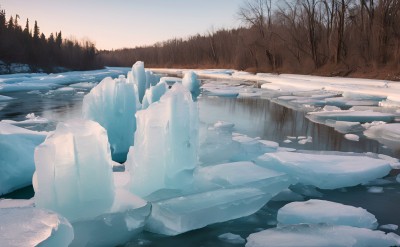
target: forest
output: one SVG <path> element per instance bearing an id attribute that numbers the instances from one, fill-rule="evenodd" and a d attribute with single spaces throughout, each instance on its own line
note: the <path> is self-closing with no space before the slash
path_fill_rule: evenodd
<path id="1" fill-rule="evenodd" d="M 331 76 L 356 76 L 400 80 L 400 1 L 396 0 L 297 0 L 293 1 L 247 0 L 238 11 L 237 16 L 241 19 L 243 26 L 239 28 L 230 30 L 211 30 L 207 33 L 194 35 L 186 39 L 176 38 L 149 46 L 99 52 L 102 62 L 109 65 L 122 66 L 130 66 L 133 61 L 140 60 L 145 61 L 147 67 L 217 68 L 231 68 L 256 72 L 319 74 Z"/>
<path id="2" fill-rule="evenodd" d="M 19 15 L 12 16 L 7 20 L 5 10 L 0 9 L 0 60 L 7 63 L 21 63 L 30 65 L 32 71 L 56 72 L 62 70 L 88 70 L 102 67 L 97 56 L 97 51 L 95 45 L 89 41 L 79 41 L 67 39 L 63 39 L 61 31 L 50 34 L 48 38 L 41 32 L 37 22 L 35 21 L 32 30 L 28 18 L 23 29 L 19 22 Z"/>
<path id="3" fill-rule="evenodd" d="M 89 40 L 78 41 L 63 38 L 61 31 L 46 37 L 40 30 L 36 20 L 32 30 L 28 19 L 23 29 L 19 23 L 19 16 L 11 16 L 7 21 L 5 10 L 0 10 L 0 60 L 7 62 L 16 62 L 30 64 L 34 68 L 41 68 L 50 72 L 59 67 L 75 70 L 85 70 L 99 68 L 105 66 L 130 66 L 137 60 L 145 61 L 147 67 L 204 68 L 229 68 L 257 72 L 315 74 L 331 76 L 352 76 L 400 80 L 400 1 L 396 0 L 287 0 L 283 1 L 261 0 L 245 0 L 237 12 L 237 16 L 243 25 L 234 29 L 210 30 L 203 34 L 197 34 L 185 39 L 177 38 L 147 46 L 112 50 L 97 50 L 94 44 Z"/>

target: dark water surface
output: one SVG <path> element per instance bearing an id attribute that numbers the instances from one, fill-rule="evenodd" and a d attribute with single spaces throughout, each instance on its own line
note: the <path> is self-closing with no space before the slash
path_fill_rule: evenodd
<path id="1" fill-rule="evenodd" d="M 371 152 L 385 154 L 399 158 L 400 154 L 384 147 L 376 141 L 361 137 L 359 142 L 355 142 L 345 139 L 343 134 L 336 132 L 333 128 L 311 122 L 306 118 L 304 112 L 295 111 L 264 99 L 254 98 L 227 98 L 209 97 L 205 96 L 199 99 L 200 119 L 203 124 L 210 125 L 219 120 L 235 123 L 235 132 L 272 141 L 278 142 L 280 146 L 299 149 L 356 152 Z M 124 246 L 233 246 L 218 239 L 219 235 L 229 232 L 240 235 L 245 238 L 252 233 L 275 226 L 276 211 L 286 203 L 280 202 L 270 202 L 256 214 L 239 219 L 213 225 L 173 237 L 167 237 L 146 232 L 142 233 Z M 46 95 L 45 91 L 40 94 L 21 92 L 2 94 L 16 98 L 8 103 L 0 102 L 0 119 L 23 120 L 28 113 L 33 113 L 51 120 L 50 124 L 42 128 L 53 131 L 57 122 L 80 117 L 83 94 L 89 91 L 82 89 L 80 94 L 74 94 Z M 320 190 L 323 195 L 321 199 L 333 201 L 364 208 L 376 215 L 379 224 L 395 224 L 400 225 L 400 216 L 397 212 L 400 204 L 400 184 L 394 181 L 394 177 L 390 177 L 393 183 L 383 186 L 383 193 L 370 193 L 367 186 L 358 186 L 350 188 L 335 190 Z M 10 198 L 30 198 L 33 194 L 32 187 L 28 187 L 4 196 Z M 288 136 L 312 136 L 312 142 L 301 145 L 295 140 L 291 143 L 284 143 Z"/>

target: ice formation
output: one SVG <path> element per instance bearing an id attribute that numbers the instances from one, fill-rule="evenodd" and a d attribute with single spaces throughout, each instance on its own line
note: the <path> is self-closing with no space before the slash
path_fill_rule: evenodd
<path id="1" fill-rule="evenodd" d="M 138 90 L 138 94 L 139 102 L 141 103 L 143 99 L 147 86 L 146 73 L 144 68 L 144 64 L 142 61 L 137 61 L 133 66 L 132 65 L 131 76 L 128 75 L 128 79 L 132 79 L 134 84 L 136 85 Z"/>
<path id="2" fill-rule="evenodd" d="M 325 124 L 328 126 L 332 127 L 337 131 L 340 133 L 346 134 L 347 133 L 358 132 L 363 131 L 363 128 L 359 122 L 349 122 L 343 121 L 329 120 L 330 119 L 326 120 L 324 124 Z"/>
<path id="3" fill-rule="evenodd" d="M 30 185 L 35 168 L 34 161 L 34 148 L 45 140 L 47 132 L 36 132 L 11 125 L 6 123 L 0 122 L 0 195 L 5 194 L 17 189 Z"/>
<path id="4" fill-rule="evenodd" d="M 152 211 L 149 220 L 146 225 L 146 229 L 156 233 L 168 235 L 174 235 L 203 227 L 210 224 L 234 219 L 252 214 L 257 211 L 274 196 L 288 186 L 292 182 L 286 174 L 277 172 L 254 165 L 252 162 L 237 162 L 233 163 L 229 163 L 197 168 L 194 174 L 194 178 L 195 190 L 186 193 L 190 193 L 170 198 L 158 200 L 152 203 Z"/>
<path id="5" fill-rule="evenodd" d="M 186 72 L 182 80 L 182 84 L 191 92 L 193 100 L 196 100 L 200 93 L 200 81 L 197 77 L 197 74 L 192 71 Z"/>
<path id="6" fill-rule="evenodd" d="M 147 89 L 142 102 L 142 109 L 147 109 L 151 103 L 158 102 L 162 96 L 166 93 L 168 89 L 168 85 L 164 82 L 163 82 L 158 83 L 158 84 Z"/>
<path id="7" fill-rule="evenodd" d="M 186 232 L 191 230 L 198 229 L 210 224 L 216 223 L 251 215 L 257 211 L 270 199 L 270 195 L 258 189 L 245 187 L 243 188 L 221 189 L 163 200 L 152 203 L 152 211 L 145 227 L 148 231 L 166 235 L 175 235 Z"/>
<path id="8" fill-rule="evenodd" d="M 161 77 L 160 80 L 160 82 L 164 82 L 165 83 L 170 87 L 176 83 L 182 83 L 182 79 L 178 77 Z"/>
<path id="9" fill-rule="evenodd" d="M 296 201 L 303 201 L 304 199 L 305 198 L 301 195 L 289 189 L 284 189 L 286 190 L 283 190 L 271 199 L 273 201 L 289 201 L 291 202 Z"/>
<path id="10" fill-rule="evenodd" d="M 124 162 L 130 146 L 134 143 L 134 135 L 136 128 L 136 123 L 135 114 L 137 109 L 136 100 L 136 95 L 134 84 L 131 83 L 122 76 L 117 79 L 113 79 L 109 77 L 105 78 L 84 97 L 82 109 L 84 118 L 98 122 L 102 126 L 107 130 L 108 140 L 110 144 L 113 160 L 120 162 Z"/>
<path id="11" fill-rule="evenodd" d="M 75 231 L 75 238 L 70 246 L 113 246 L 124 243 L 130 239 L 143 228 L 145 220 L 150 212 L 150 206 L 143 200 L 124 189 L 124 184 L 119 176 L 114 175 L 112 169 L 113 164 L 110 153 L 105 129 L 95 122 L 83 120 L 77 120 L 65 123 L 59 123 L 55 132 L 48 137 L 45 142 L 36 148 L 35 157 L 36 170 L 33 180 L 35 195 L 34 199 L 37 207 L 50 209 L 63 215 L 72 223 Z M 118 180 L 113 182 L 115 176 Z"/>
<path id="12" fill-rule="evenodd" d="M 232 139 L 232 132 L 235 124 L 222 121 L 219 121 L 211 127 L 207 128 L 201 136 L 200 143 L 199 156 L 199 160 L 204 164 L 214 164 L 217 162 L 229 161 L 238 148 L 237 143 L 234 143 Z"/>
<path id="13" fill-rule="evenodd" d="M 247 161 L 227 163 L 210 166 L 200 167 L 196 169 L 194 174 L 195 184 L 200 190 L 208 190 L 220 188 L 225 188 L 243 186 L 258 188 L 263 189 L 266 193 L 270 193 L 272 197 L 284 189 L 286 189 L 290 184 L 292 182 L 286 174 L 278 172 L 258 166 L 251 162 Z"/>
<path id="14" fill-rule="evenodd" d="M 35 151 L 35 159 L 36 171 L 33 180 L 33 184 L 35 191 L 35 201 L 37 206 L 50 209 L 61 214 L 72 221 L 80 219 L 93 217 L 109 210 L 113 204 L 114 198 L 114 188 L 112 172 L 112 165 L 106 131 L 98 124 L 92 121 L 77 120 L 66 123 L 59 123 L 55 132 L 48 136 L 44 143 L 38 146 Z"/>
<path id="15" fill-rule="evenodd" d="M 378 225 L 377 220 L 374 215 L 373 215 L 364 209 L 333 202 L 313 199 L 303 202 L 294 202 L 287 204 L 278 211 L 277 218 L 280 225 L 290 225 L 306 223 L 311 224 L 325 223 L 332 225 L 344 225 L 363 228 L 375 229 Z"/>
<path id="16" fill-rule="evenodd" d="M 10 247 L 31 246 L 43 246 L 50 247 L 55 246 L 66 247 L 70 245 L 74 237 L 74 231 L 70 223 L 62 216 L 48 210 L 31 207 L 18 207 L 4 208 L 0 207 L 0 235 L 1 245 Z"/>
<path id="17" fill-rule="evenodd" d="M 146 87 L 147 89 L 153 86 L 157 85 L 160 80 L 161 76 L 157 74 L 156 74 L 151 71 L 146 70 L 145 72 L 146 74 Z"/>
<path id="18" fill-rule="evenodd" d="M 377 140 L 387 146 L 393 149 L 398 150 L 400 149 L 400 123 L 393 123 L 391 124 L 384 124 L 373 126 L 368 129 L 364 132 L 364 135 L 370 138 Z"/>
<path id="19" fill-rule="evenodd" d="M 262 166 L 279 171 L 284 172 L 298 179 L 302 183 L 315 186 L 322 189 L 334 189 L 344 187 L 353 186 L 387 175 L 391 170 L 390 161 L 372 158 L 367 156 L 359 156 L 339 154 L 306 153 L 286 152 L 277 152 L 275 153 L 267 153 L 257 158 L 256 163 Z"/>
<path id="20" fill-rule="evenodd" d="M 246 241 L 239 235 L 231 233 L 225 233 L 220 235 L 219 234 L 218 238 L 223 241 L 232 244 L 244 244 Z"/>
<path id="21" fill-rule="evenodd" d="M 132 180 L 130 185 L 131 191 L 140 196 L 146 196 L 160 189 L 167 188 L 172 188 L 179 189 L 184 188 L 191 184 L 192 178 L 192 172 L 198 162 L 198 112 L 197 105 L 192 100 L 191 95 L 182 84 L 177 83 L 165 94 L 161 98 L 159 103 L 150 105 L 146 110 L 139 111 L 136 115 L 137 117 L 137 131 L 135 135 L 135 146 L 130 149 L 126 165 L 131 174 Z"/>
<path id="22" fill-rule="evenodd" d="M 291 225 L 280 228 L 274 228 L 251 234 L 247 239 L 246 247 L 265 247 L 267 242 L 269 247 L 275 247 L 289 246 L 294 247 L 329 247 L 333 246 L 338 247 L 357 247 L 374 246 L 387 247 L 400 245 L 400 237 L 397 235 L 392 233 L 386 234 L 381 231 L 374 231 L 369 229 L 346 226 L 333 226 L 322 224 L 316 225 L 300 224 L 298 225 Z"/>
<path id="23" fill-rule="evenodd" d="M 345 134 L 345 139 L 352 141 L 359 141 L 359 136 L 354 134 Z"/>

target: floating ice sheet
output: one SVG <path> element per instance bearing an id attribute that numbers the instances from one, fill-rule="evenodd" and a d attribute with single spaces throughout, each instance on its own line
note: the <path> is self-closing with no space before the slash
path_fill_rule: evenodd
<path id="1" fill-rule="evenodd" d="M 47 210 L 30 207 L 19 207 L 17 208 L 0 208 L 0 242 L 2 246 L 16 247 L 25 246 L 49 246 L 47 247 L 56 246 L 65 247 L 69 246 L 74 237 L 74 231 L 70 223 L 62 216 Z"/>
<path id="2" fill-rule="evenodd" d="M 246 247 L 264 247 L 268 242 L 267 246 L 274 247 L 281 247 L 285 246 L 296 247 L 333 247 L 357 247 L 374 246 L 387 247 L 400 245 L 400 237 L 397 235 L 392 233 L 386 234 L 381 231 L 374 231 L 369 229 L 346 226 L 313 225 L 304 224 L 298 225 L 291 225 L 280 228 L 269 229 L 256 233 L 251 234 L 247 239 Z"/>
<path id="3" fill-rule="evenodd" d="M 313 224 L 324 223 L 332 225 L 343 225 L 363 228 L 374 229 L 378 226 L 378 222 L 374 215 L 373 215 L 364 209 L 333 202 L 313 199 L 303 202 L 294 202 L 287 204 L 278 211 L 277 218 L 280 225 L 290 225 L 306 223 L 309 224 Z"/>
<path id="4" fill-rule="evenodd" d="M 251 188 L 237 188 L 235 189 L 223 189 L 164 200 L 152 203 L 152 212 L 146 224 L 145 228 L 149 231 L 156 233 L 167 235 L 175 235 L 192 230 L 201 228 L 207 225 L 230 220 L 250 215 L 259 210 L 271 197 L 259 189 Z"/>
<path id="5" fill-rule="evenodd" d="M 375 121 L 379 121 L 392 122 L 395 118 L 394 114 L 369 111 L 364 111 L 344 110 L 339 110 L 335 111 L 331 111 L 313 112 L 309 112 L 307 117 L 311 119 L 310 120 L 319 122 L 324 121 L 329 119 L 338 121 L 357 122 L 362 122 L 362 123 Z"/>
<path id="6" fill-rule="evenodd" d="M 352 186 L 378 178 L 385 176 L 391 171 L 391 162 L 387 160 L 373 158 L 366 156 L 348 156 L 341 153 L 341 155 L 314 153 L 278 152 L 275 153 L 267 153 L 257 158 L 256 163 L 265 167 L 287 173 L 295 178 L 298 178 L 301 183 L 312 185 L 322 189 L 334 189 L 344 187 Z"/>
<path id="7" fill-rule="evenodd" d="M 384 124 L 373 126 L 368 129 L 364 132 L 364 135 L 370 138 L 377 140 L 387 146 L 393 149 L 398 150 L 400 149 L 400 123 L 393 123 L 391 124 Z"/>
<path id="8" fill-rule="evenodd" d="M 200 167 L 196 169 L 194 174 L 195 184 L 198 188 L 203 189 L 227 188 L 235 186 L 243 186 L 259 188 L 268 193 L 275 195 L 284 189 L 288 187 L 291 182 L 286 174 L 268 169 L 258 166 L 251 162 L 247 161 L 240 162 L 237 162 L 221 164 L 212 166 Z"/>
<path id="9" fill-rule="evenodd" d="M 34 148 L 45 140 L 47 132 L 40 132 L 32 131 L 15 126 L 6 123 L 0 122 L 0 195 L 5 194 L 20 188 L 30 185 L 32 181 L 32 176 L 35 170 L 34 157 Z"/>

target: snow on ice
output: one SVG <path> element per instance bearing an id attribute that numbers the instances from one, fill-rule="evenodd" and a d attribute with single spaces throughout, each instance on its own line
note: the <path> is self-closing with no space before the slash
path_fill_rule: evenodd
<path id="1" fill-rule="evenodd" d="M 303 202 L 294 202 L 287 204 L 278 211 L 277 218 L 280 225 L 291 225 L 307 223 L 310 224 L 315 224 L 324 223 L 332 225 L 343 225 L 363 228 L 376 229 L 378 225 L 377 219 L 370 213 L 364 209 L 333 202 L 313 199 Z"/>

